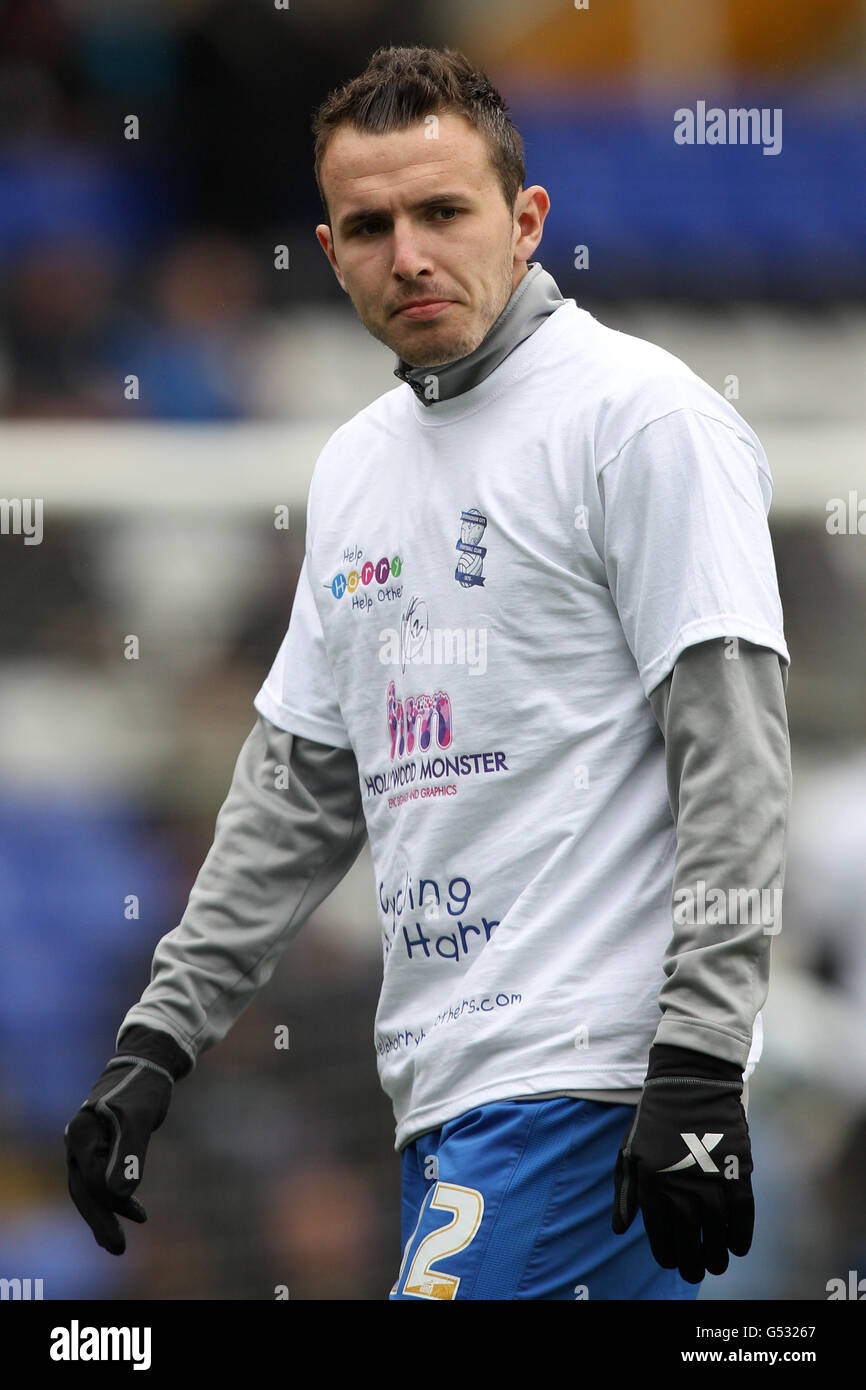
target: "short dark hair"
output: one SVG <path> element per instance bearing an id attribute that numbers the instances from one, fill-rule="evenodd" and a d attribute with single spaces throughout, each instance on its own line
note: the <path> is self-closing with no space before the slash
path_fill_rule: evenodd
<path id="1" fill-rule="evenodd" d="M 487 141 L 492 166 L 497 176 L 508 208 L 512 209 L 526 178 L 523 141 L 510 119 L 505 101 L 487 77 L 456 49 L 419 46 L 399 47 L 381 46 L 372 56 L 365 71 L 330 93 L 316 112 L 311 126 L 315 141 L 315 176 L 326 218 L 331 219 L 321 180 L 321 168 L 326 150 L 337 128 L 347 123 L 359 132 L 383 134 L 405 129 L 431 114 L 463 114 Z"/>

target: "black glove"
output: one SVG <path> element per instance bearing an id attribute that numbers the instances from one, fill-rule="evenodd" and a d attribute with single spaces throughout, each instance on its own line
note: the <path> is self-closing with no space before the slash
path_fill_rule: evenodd
<path id="1" fill-rule="evenodd" d="M 69 1192 L 78 1210 L 90 1226 L 98 1244 L 114 1255 L 123 1254 L 127 1244 L 117 1213 L 141 1224 L 148 1218 L 142 1206 L 132 1195 L 142 1177 L 144 1158 L 149 1138 L 165 1119 L 175 1080 L 189 1073 L 193 1061 L 167 1033 L 139 1025 L 130 1025 L 121 1036 L 118 1053 L 111 1059 L 82 1106 L 65 1128 Z"/>
<path id="2" fill-rule="evenodd" d="M 743 1068 L 731 1062 L 675 1046 L 654 1044 L 650 1051 L 648 1069 L 641 1101 L 617 1158 L 612 1229 L 619 1235 L 627 1230 L 640 1206 L 652 1253 L 661 1267 L 678 1270 L 685 1281 L 698 1284 L 706 1273 L 722 1274 L 728 1266 L 728 1251 L 744 1256 L 750 1248 L 754 1223 L 754 1205 L 751 1185 L 752 1161 L 748 1128 L 742 1104 Z"/>

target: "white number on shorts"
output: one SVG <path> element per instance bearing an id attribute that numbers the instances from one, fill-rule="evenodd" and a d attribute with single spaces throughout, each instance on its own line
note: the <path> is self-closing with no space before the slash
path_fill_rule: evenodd
<path id="1" fill-rule="evenodd" d="M 466 1248 L 475 1236 L 482 1218 L 484 1206 L 483 1197 L 476 1189 L 439 1181 L 432 1190 L 430 1205 L 437 1210 L 450 1211 L 453 1218 L 448 1224 L 427 1235 L 418 1246 L 406 1277 L 403 1293 L 423 1298 L 454 1300 L 461 1277 L 444 1273 L 432 1267 L 433 1261 L 454 1255 Z"/>

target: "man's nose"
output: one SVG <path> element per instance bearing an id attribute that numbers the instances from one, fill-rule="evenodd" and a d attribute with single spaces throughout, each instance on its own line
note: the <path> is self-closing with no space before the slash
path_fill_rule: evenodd
<path id="1" fill-rule="evenodd" d="M 393 272 L 399 279 L 412 280 L 425 273 L 430 273 L 432 266 L 428 249 L 424 246 L 424 236 L 422 231 L 408 222 L 395 222 L 393 234 Z"/>

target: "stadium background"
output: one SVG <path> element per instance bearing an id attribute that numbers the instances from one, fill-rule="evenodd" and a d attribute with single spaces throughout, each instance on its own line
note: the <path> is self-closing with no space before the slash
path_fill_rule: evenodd
<path id="1" fill-rule="evenodd" d="M 0 16 L 0 495 L 44 500 L 42 544 L 0 534 L 0 1276 L 43 1278 L 45 1298 L 271 1299 L 280 1284 L 296 1299 L 382 1299 L 399 1264 L 399 1180 L 389 1105 L 379 1090 L 370 1038 L 381 959 L 368 851 L 291 946 L 270 985 L 180 1089 L 148 1156 L 142 1197 L 150 1216 L 119 1261 L 101 1251 L 66 1197 L 62 1129 L 111 1053 L 118 1021 L 146 984 L 153 944 L 179 920 L 254 711 L 251 703 L 285 630 L 303 549 L 305 494 L 317 452 L 334 427 L 394 383 L 392 354 L 365 334 L 319 248 L 309 120 L 313 108 L 386 41 L 462 47 L 500 85 L 527 146 L 527 182 L 546 186 L 553 202 L 538 255 L 564 292 L 611 325 L 669 347 L 735 403 L 763 440 L 776 483 L 771 525 L 793 667 L 788 691 L 796 784 L 783 929 L 775 941 L 765 1058 L 751 1086 L 758 1225 L 752 1255 L 703 1287 L 701 1298 L 824 1299 L 827 1280 L 866 1270 L 866 853 L 866 538 L 827 532 L 829 499 L 866 498 L 863 440 L 866 368 L 866 6 L 862 1 L 618 0 L 396 4 L 395 0 L 180 0 L 9 0 Z M 783 150 L 675 144 L 673 110 L 697 103 L 782 108 Z M 126 635 L 139 636 L 140 659 L 124 659 Z M 289 1051 L 274 1049 L 276 1026 L 290 1028 Z M 289 530 L 274 529 L 277 505 L 290 507 Z M 137 401 L 123 392 L 130 372 L 141 380 Z M 589 268 L 575 268 L 576 246 L 588 246 Z M 139 117 L 138 139 L 123 136 L 128 116 Z M 140 916 L 125 916 L 127 894 L 138 896 Z M 288 247 L 288 269 L 275 268 L 277 245 Z"/>

